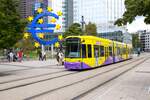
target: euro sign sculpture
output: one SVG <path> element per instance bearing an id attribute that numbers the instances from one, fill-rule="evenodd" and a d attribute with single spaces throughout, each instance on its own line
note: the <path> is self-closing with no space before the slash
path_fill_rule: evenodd
<path id="1" fill-rule="evenodd" d="M 53 10 L 48 11 L 50 10 L 47 10 L 43 11 L 42 8 L 39 8 L 38 11 L 39 14 L 36 14 L 38 15 L 34 18 L 30 16 L 29 15 L 28 19 L 31 23 L 28 25 L 28 29 L 27 32 L 32 34 L 32 36 L 36 42 L 37 41 L 40 44 L 45 45 L 49 45 L 54 44 L 59 41 L 58 40 L 58 38 L 57 37 L 53 38 L 50 40 L 44 40 L 43 38 L 45 33 L 52 34 L 54 34 L 54 31 L 55 29 L 58 30 L 62 27 L 58 24 L 55 24 L 56 22 L 62 14 L 63 13 L 59 11 L 58 13 L 57 11 L 57 14 L 50 12 Z M 48 18 L 49 16 L 51 19 L 50 24 L 48 23 L 44 23 L 44 22 L 43 18 L 46 17 Z"/>

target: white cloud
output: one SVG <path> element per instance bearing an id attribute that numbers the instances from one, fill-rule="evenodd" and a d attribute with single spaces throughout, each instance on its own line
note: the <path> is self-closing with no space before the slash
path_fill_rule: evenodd
<path id="1" fill-rule="evenodd" d="M 146 25 L 144 22 L 144 17 L 136 17 L 136 20 L 132 22 L 132 24 L 127 25 L 128 32 L 137 32 L 139 30 L 150 30 L 150 25 Z"/>

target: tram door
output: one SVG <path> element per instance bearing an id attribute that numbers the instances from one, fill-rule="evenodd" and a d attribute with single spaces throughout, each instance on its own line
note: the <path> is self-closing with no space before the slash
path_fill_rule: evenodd
<path id="1" fill-rule="evenodd" d="M 125 49 L 126 59 L 128 59 L 128 53 L 129 55 L 127 44 Z"/>
<path id="2" fill-rule="evenodd" d="M 98 66 L 99 64 L 99 54 L 100 56 L 99 46 L 98 45 L 94 45 L 94 54 L 95 62 L 95 66 Z"/>
<path id="3" fill-rule="evenodd" d="M 108 47 L 105 47 L 105 59 L 106 61 L 109 55 L 108 52 Z"/>

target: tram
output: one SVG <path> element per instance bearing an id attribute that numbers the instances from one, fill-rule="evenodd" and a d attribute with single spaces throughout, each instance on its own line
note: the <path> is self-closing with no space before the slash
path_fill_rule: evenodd
<path id="1" fill-rule="evenodd" d="M 69 70 L 79 70 L 90 69 L 104 65 L 106 65 L 122 61 L 132 58 L 131 53 L 132 49 L 132 45 L 110 40 L 108 39 L 101 38 L 93 36 L 68 36 L 65 41 L 66 43 L 64 63 L 65 68 Z"/>

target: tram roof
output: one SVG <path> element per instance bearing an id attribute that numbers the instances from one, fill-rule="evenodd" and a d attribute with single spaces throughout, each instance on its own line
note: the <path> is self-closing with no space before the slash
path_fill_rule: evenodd
<path id="1" fill-rule="evenodd" d="M 123 45 L 127 44 L 125 43 L 120 42 L 107 39 L 101 37 L 91 36 L 85 35 L 87 36 L 82 35 L 84 36 L 69 36 L 65 39 L 73 37 L 79 38 L 90 39 L 94 39 L 98 40 L 101 39 L 103 41 L 114 42 L 118 44 L 125 44 Z M 128 44 L 126 45 L 130 45 L 132 44 Z"/>

